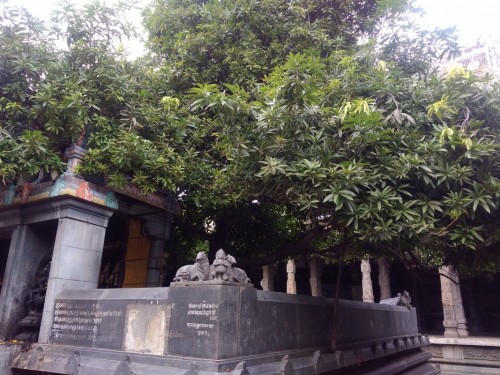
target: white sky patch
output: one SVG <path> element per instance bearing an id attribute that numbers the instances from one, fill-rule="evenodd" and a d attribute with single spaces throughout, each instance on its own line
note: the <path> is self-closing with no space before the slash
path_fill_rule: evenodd
<path id="1" fill-rule="evenodd" d="M 429 26 L 434 27 L 447 27 L 456 26 L 459 39 L 462 45 L 467 46 L 473 45 L 480 38 L 492 38 L 498 40 L 500 37 L 500 24 L 499 20 L 500 10 L 500 0 L 418 0 L 417 4 L 427 12 L 423 18 L 425 23 Z"/>
<path id="2" fill-rule="evenodd" d="M 465 46 L 474 44 L 478 38 L 486 38 L 500 39 L 500 0 L 417 0 L 417 4 L 425 10 L 424 23 L 432 27 L 443 27 L 456 26 L 461 44 Z M 9 0 L 10 5 L 24 6 L 38 17 L 44 20 L 49 20 L 51 11 L 56 7 L 58 0 Z M 142 31 L 140 9 L 130 13 L 130 20 L 134 22 L 138 29 Z M 139 41 L 133 41 L 130 45 L 129 50 L 135 54 L 139 48 L 143 51 Z M 150 0 L 137 0 L 135 5 L 139 8 L 143 8 Z M 83 4 L 88 2 L 88 0 L 74 0 L 74 4 Z M 111 4 L 118 0 L 107 0 L 106 3 Z"/>
<path id="3" fill-rule="evenodd" d="M 7 4 L 11 6 L 23 7 L 30 11 L 33 15 L 41 20 L 46 22 L 50 21 L 51 13 L 58 8 L 59 0 L 8 0 Z M 145 31 L 142 25 L 142 19 L 141 12 L 149 2 L 149 0 L 136 0 L 134 5 L 135 9 L 128 11 L 128 21 L 132 23 L 142 38 L 145 38 Z M 134 38 L 130 40 L 123 40 L 124 48 L 129 54 L 129 58 L 139 57 L 145 53 L 144 43 L 138 38 Z M 93 2 L 90 0 L 72 0 L 70 2 L 78 6 L 79 6 Z M 104 4 L 111 5 L 114 3 L 118 3 L 119 0 L 101 0 Z"/>

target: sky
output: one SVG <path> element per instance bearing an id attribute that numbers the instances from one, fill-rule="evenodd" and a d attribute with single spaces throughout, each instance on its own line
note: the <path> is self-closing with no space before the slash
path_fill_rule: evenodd
<path id="1" fill-rule="evenodd" d="M 478 38 L 485 37 L 491 37 L 497 40 L 500 40 L 500 24 L 499 20 L 500 8 L 500 0 L 417 0 L 418 5 L 426 11 L 424 22 L 433 27 L 443 27 L 456 26 L 460 42 L 465 47 L 475 44 Z"/>
<path id="2" fill-rule="evenodd" d="M 475 44 L 478 38 L 483 37 L 492 37 L 496 39 L 500 39 L 500 23 L 498 19 L 500 12 L 500 0 L 417 0 L 417 4 L 424 9 L 426 13 L 423 22 L 432 27 L 443 27 L 456 26 L 461 44 L 466 47 Z M 23 6 L 27 8 L 35 15 L 43 19 L 49 19 L 51 10 L 59 0 L 9 0 L 11 4 Z M 138 11 L 133 17 L 133 21 L 140 27 L 140 16 Z M 137 0 L 136 4 L 141 5 L 148 3 L 148 0 Z M 89 0 L 72 0 L 76 3 L 84 3 Z M 113 2 L 118 0 L 107 0 L 108 3 Z"/>

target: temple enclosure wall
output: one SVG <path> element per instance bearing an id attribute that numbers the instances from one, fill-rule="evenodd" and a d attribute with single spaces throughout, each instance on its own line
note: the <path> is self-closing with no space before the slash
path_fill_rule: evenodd
<path id="1" fill-rule="evenodd" d="M 427 339 L 418 334 L 415 308 L 339 300 L 337 338 L 338 350 L 330 352 L 334 301 L 323 298 L 261 291 L 248 286 L 207 284 L 191 282 L 165 288 L 64 290 L 56 297 L 48 344 L 35 344 L 17 356 L 13 363 L 14 374 L 27 370 L 58 374 L 180 374 L 204 374 L 230 371 L 239 374 L 316 374 L 337 371 L 354 374 L 368 364 L 373 374 L 403 374 L 406 368 L 420 374 L 434 374 L 438 372 L 427 362 L 431 355 L 421 351 L 420 347 L 428 344 Z M 389 365 L 393 368 L 392 372 L 386 372 Z"/>

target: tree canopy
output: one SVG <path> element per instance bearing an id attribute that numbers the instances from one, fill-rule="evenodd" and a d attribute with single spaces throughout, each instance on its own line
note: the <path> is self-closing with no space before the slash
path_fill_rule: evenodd
<path id="1" fill-rule="evenodd" d="M 156 0 L 144 13 L 150 55 L 129 62 L 113 41 L 132 32 L 117 10 L 94 3 L 79 10 L 67 3 L 54 20 L 55 34 L 27 14 L 6 8 L 0 19 L 0 46 L 5 52 L 0 59 L 0 174 L 5 184 L 63 169 L 62 152 L 73 142 L 83 139 L 89 152 L 81 173 L 105 175 L 111 185 L 135 184 L 145 191 L 164 190 L 175 191 L 183 207 L 183 216 L 176 221 L 176 247 L 187 251 L 207 246 L 212 252 L 223 246 L 247 265 L 264 265 L 290 256 L 312 254 L 335 258 L 341 254 L 391 256 L 413 264 L 438 265 L 450 262 L 472 270 L 499 271 L 497 222 L 500 191 L 498 156 L 499 83 L 492 77 L 478 75 L 459 67 L 442 73 L 435 63 L 458 52 L 451 32 L 421 30 L 407 15 L 413 9 L 411 1 L 275 0 Z M 57 49 L 49 35 L 59 35 L 68 47 Z"/>

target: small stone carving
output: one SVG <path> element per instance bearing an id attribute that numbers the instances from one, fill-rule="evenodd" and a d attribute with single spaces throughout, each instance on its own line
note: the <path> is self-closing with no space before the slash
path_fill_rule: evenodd
<path id="1" fill-rule="evenodd" d="M 230 266 L 227 272 L 229 277 L 230 282 L 231 281 L 243 283 L 250 283 L 251 281 L 248 277 L 244 270 L 240 268 L 234 267 L 236 264 L 236 259 L 232 256 L 228 254 L 226 258 L 227 260 L 230 264 Z"/>
<path id="2" fill-rule="evenodd" d="M 251 281 L 243 269 L 235 267 L 236 263 L 236 259 L 232 256 L 225 253 L 223 249 L 217 251 L 215 259 L 210 266 L 207 257 L 203 252 L 198 253 L 195 265 L 189 265 L 179 268 L 173 281 L 173 286 L 177 282 L 195 281 L 200 282 L 206 282 L 212 284 L 219 284 L 224 283 L 235 284 L 246 284 L 251 286 Z"/>
<path id="3" fill-rule="evenodd" d="M 400 293 L 399 292 L 397 296 L 399 297 L 398 306 L 403 306 L 408 308 L 409 310 L 411 307 L 411 298 L 408 292 L 406 291 L 405 290 L 402 294 Z"/>
<path id="4" fill-rule="evenodd" d="M 42 261 L 38 271 L 37 271 L 35 283 L 29 292 L 25 303 L 28 309 L 28 314 L 23 319 L 18 322 L 18 326 L 22 327 L 22 332 L 16 336 L 17 340 L 32 342 L 37 340 L 38 336 L 38 332 L 41 322 L 43 309 L 47 287 L 51 264 L 51 259 L 48 257 Z"/>
<path id="5" fill-rule="evenodd" d="M 216 254 L 216 258 L 212 265 L 212 270 L 211 275 L 214 280 L 225 281 L 229 281 L 228 271 L 231 266 L 224 251 L 221 249 L 219 249 Z"/>
<path id="6" fill-rule="evenodd" d="M 62 190 L 66 187 L 66 182 L 63 178 L 59 177 L 55 182 L 49 192 L 49 197 L 52 197 L 60 195 Z"/>
<path id="7" fill-rule="evenodd" d="M 210 279 L 210 267 L 207 255 L 200 251 L 197 255 L 195 264 L 191 265 L 186 265 L 180 268 L 179 268 L 173 281 L 177 282 L 184 281 L 205 281 Z"/>
<path id="8" fill-rule="evenodd" d="M 409 310 L 412 306 L 411 305 L 411 298 L 408 292 L 404 291 L 403 293 L 398 293 L 396 297 L 391 298 L 382 300 L 381 299 L 380 304 L 386 304 L 396 306 L 403 306 L 408 308 Z"/>

